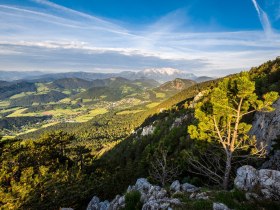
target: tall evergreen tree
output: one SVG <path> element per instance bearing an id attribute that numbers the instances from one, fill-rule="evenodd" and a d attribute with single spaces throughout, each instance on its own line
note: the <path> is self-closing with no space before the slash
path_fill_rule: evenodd
<path id="1" fill-rule="evenodd" d="M 209 142 L 214 142 L 219 144 L 225 153 L 226 160 L 226 164 L 224 168 L 224 173 L 222 178 L 223 182 L 223 187 L 227 190 L 232 166 L 232 160 L 235 154 L 242 150 L 243 151 L 247 151 L 247 155 L 242 157 L 248 157 L 252 155 L 260 155 L 265 153 L 265 145 L 257 145 L 255 139 L 248 135 L 251 126 L 242 120 L 245 116 L 256 111 L 271 111 L 272 109 L 271 104 L 277 99 L 278 95 L 276 92 L 270 92 L 264 95 L 263 100 L 259 100 L 255 92 L 255 83 L 250 80 L 248 74 L 241 74 L 241 76 L 231 78 L 227 78 L 220 82 L 219 85 L 210 92 L 209 97 L 205 97 L 203 101 L 197 104 L 195 111 L 195 116 L 198 121 L 198 125 L 191 125 L 188 127 L 188 131 L 192 139 L 205 140 Z M 201 164 L 201 170 L 208 168 Z M 220 176 L 215 173 L 209 173 L 212 175 Z M 200 167 L 198 163 L 197 168 Z"/>

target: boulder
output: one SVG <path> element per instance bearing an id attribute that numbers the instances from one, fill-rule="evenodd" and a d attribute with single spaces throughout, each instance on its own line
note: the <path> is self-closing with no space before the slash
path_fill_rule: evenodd
<path id="1" fill-rule="evenodd" d="M 197 188 L 197 187 L 193 185 L 188 183 L 185 183 L 181 185 L 181 189 L 183 192 L 187 192 L 190 193 L 191 192 L 195 192 L 199 190 L 199 188 Z"/>
<path id="2" fill-rule="evenodd" d="M 237 171 L 237 175 L 234 181 L 235 186 L 239 189 L 241 190 L 248 191 L 252 190 L 258 182 L 258 172 L 254 167 L 247 165 L 240 167 Z"/>
<path id="3" fill-rule="evenodd" d="M 146 180 L 148 179 L 142 178 L 141 178 L 137 180 L 135 186 L 135 190 L 139 190 L 138 191 L 147 193 L 149 190 L 151 186 L 151 184 Z"/>
<path id="4" fill-rule="evenodd" d="M 181 186 L 179 181 L 177 180 L 173 182 L 170 187 L 170 190 L 174 192 L 180 191 Z"/>
<path id="5" fill-rule="evenodd" d="M 260 169 L 262 170 L 259 170 L 259 183 L 261 188 L 262 194 L 263 194 L 265 198 L 275 200 L 280 200 L 280 171 L 264 169 Z"/>
<path id="6" fill-rule="evenodd" d="M 235 187 L 246 192 L 255 193 L 257 193 L 258 196 L 263 197 L 266 199 L 276 200 L 280 200 L 280 171 L 265 169 L 257 170 L 251 166 L 241 166 L 237 171 L 237 176 L 234 181 Z M 253 197 L 258 198 L 256 195 L 252 196 L 252 194 L 247 194 L 246 198 L 250 198 Z"/>
<path id="7" fill-rule="evenodd" d="M 230 210 L 225 204 L 221 203 L 213 203 L 213 210 Z"/>

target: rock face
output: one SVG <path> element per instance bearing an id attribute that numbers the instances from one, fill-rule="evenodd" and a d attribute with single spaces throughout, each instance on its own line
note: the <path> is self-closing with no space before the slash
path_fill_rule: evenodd
<path id="1" fill-rule="evenodd" d="M 273 108 L 274 106 L 275 110 L 271 112 L 257 112 L 255 115 L 251 131 L 249 132 L 251 135 L 255 135 L 258 141 L 258 143 L 263 143 L 268 146 L 268 151 L 270 151 L 271 147 L 273 144 L 273 140 L 277 139 L 278 138 L 276 137 L 280 135 L 280 99 L 279 99 L 274 103 Z"/>
<path id="2" fill-rule="evenodd" d="M 194 108 L 195 106 L 201 98 L 205 95 L 206 91 L 201 91 L 203 92 L 200 92 L 195 96 L 193 100 L 190 104 L 190 108 Z"/>
<path id="3" fill-rule="evenodd" d="M 141 136 L 145 136 L 153 134 L 153 133 L 155 129 L 156 128 L 152 125 L 151 125 L 144 127 L 142 131 Z"/>
<path id="4" fill-rule="evenodd" d="M 185 120 L 186 121 L 189 117 L 189 115 L 187 114 L 180 117 L 177 117 L 174 121 L 171 127 L 170 128 L 170 129 L 181 126 Z"/>
<path id="5" fill-rule="evenodd" d="M 263 197 L 267 199 L 276 200 L 280 200 L 280 171 L 265 169 L 257 170 L 251 166 L 246 165 L 241 167 L 237 170 L 237 175 L 234 181 L 235 187 L 241 190 L 248 192 L 249 193 L 245 196 L 248 198 L 257 197 Z"/>
<path id="6" fill-rule="evenodd" d="M 276 151 L 275 151 L 273 155 L 270 156 L 269 160 L 265 162 L 262 166 L 263 169 L 269 169 L 276 170 L 280 171 L 280 150 Z"/>

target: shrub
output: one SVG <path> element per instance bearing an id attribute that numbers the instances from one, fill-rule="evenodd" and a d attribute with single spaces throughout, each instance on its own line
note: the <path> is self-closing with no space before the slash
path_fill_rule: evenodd
<path id="1" fill-rule="evenodd" d="M 141 210 L 142 208 L 142 204 L 140 200 L 141 196 L 141 193 L 138 191 L 132 191 L 128 193 L 125 196 L 125 206 L 124 210 Z"/>

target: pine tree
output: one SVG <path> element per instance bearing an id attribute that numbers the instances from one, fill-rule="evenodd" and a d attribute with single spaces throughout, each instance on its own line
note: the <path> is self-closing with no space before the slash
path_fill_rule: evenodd
<path id="1" fill-rule="evenodd" d="M 238 151 L 249 151 L 245 158 L 251 155 L 259 155 L 264 154 L 265 150 L 264 145 L 257 145 L 255 139 L 248 135 L 251 125 L 241 120 L 248 114 L 258 111 L 271 111 L 272 109 L 271 104 L 277 99 L 278 95 L 276 92 L 270 92 L 264 95 L 263 100 L 259 100 L 255 92 L 255 83 L 250 80 L 248 74 L 242 74 L 240 76 L 224 79 L 219 85 L 210 92 L 209 97 L 204 98 L 204 101 L 198 103 L 195 109 L 195 116 L 198 121 L 198 125 L 192 125 L 188 127 L 188 131 L 192 139 L 205 140 L 209 142 L 214 142 L 219 144 L 225 153 L 226 161 L 225 159 L 226 164 L 224 168 L 224 174 L 222 178 L 223 182 L 223 187 L 227 190 L 232 166 L 232 160 Z M 212 175 L 216 173 L 209 173 Z"/>

